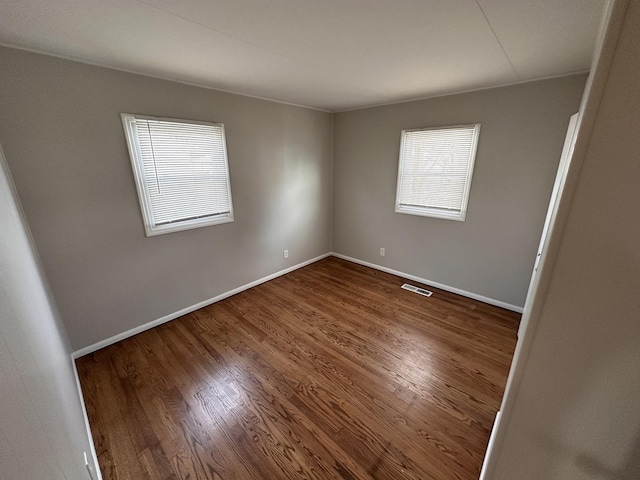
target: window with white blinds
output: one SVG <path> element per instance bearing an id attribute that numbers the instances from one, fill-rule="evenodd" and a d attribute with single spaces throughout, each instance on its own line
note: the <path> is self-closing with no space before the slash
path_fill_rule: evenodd
<path id="1" fill-rule="evenodd" d="M 465 221 L 465 219 L 480 125 L 479 124 L 461 126 L 408 130 L 402 130 L 396 202 L 396 212 Z"/>
<path id="2" fill-rule="evenodd" d="M 121 114 L 127 139 L 147 236 L 233 221 L 233 214 L 224 128 L 223 124 L 204 123 L 126 114 Z"/>

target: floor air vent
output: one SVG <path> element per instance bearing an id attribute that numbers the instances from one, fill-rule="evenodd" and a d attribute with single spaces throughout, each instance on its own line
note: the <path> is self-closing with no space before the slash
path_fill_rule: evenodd
<path id="1" fill-rule="evenodd" d="M 406 283 L 404 284 L 403 284 L 401 288 L 417 293 L 424 296 L 429 297 L 434 293 L 432 292 Z"/>

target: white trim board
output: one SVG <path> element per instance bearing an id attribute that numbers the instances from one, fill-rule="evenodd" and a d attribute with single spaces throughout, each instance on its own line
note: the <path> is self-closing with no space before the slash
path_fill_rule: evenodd
<path id="1" fill-rule="evenodd" d="M 88 438 L 88 442 L 91 450 L 90 454 L 93 461 L 93 471 L 97 476 L 97 480 L 103 480 L 103 478 L 97 456 L 87 412 L 83 393 L 75 360 L 72 353 L 71 360 L 72 366 L 82 410 L 83 417 Z"/>
<path id="2" fill-rule="evenodd" d="M 76 359 L 86 355 L 152 328 L 222 300 L 261 284 L 318 261 L 331 255 L 329 252 L 274 273 L 206 300 L 184 308 L 176 312 L 167 315 L 155 320 L 151 321 L 78 350 L 72 353 L 72 359 Z"/>
<path id="3" fill-rule="evenodd" d="M 419 282 L 439 289 L 496 306 L 519 313 L 523 313 L 523 307 L 514 305 L 460 289 L 426 279 L 413 275 L 395 270 L 338 253 L 332 251 L 331 255 L 351 262 L 365 266 L 388 273 Z"/>

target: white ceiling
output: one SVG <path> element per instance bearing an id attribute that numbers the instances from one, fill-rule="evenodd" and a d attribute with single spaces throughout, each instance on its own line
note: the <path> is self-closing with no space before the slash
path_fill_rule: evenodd
<path id="1" fill-rule="evenodd" d="M 181 0 L 1 0 L 0 5 L 0 43 L 25 48 L 97 64 L 260 97 L 333 111 L 470 90 L 588 70 L 604 0 Z"/>

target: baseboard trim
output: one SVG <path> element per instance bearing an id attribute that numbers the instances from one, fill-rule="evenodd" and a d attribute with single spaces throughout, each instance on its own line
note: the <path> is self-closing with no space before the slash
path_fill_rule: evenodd
<path id="1" fill-rule="evenodd" d="M 287 268 L 214 297 L 182 309 L 178 311 L 149 322 L 73 352 L 72 359 L 76 359 L 162 324 L 229 297 L 253 287 L 313 263 L 330 256 L 334 256 L 358 264 L 415 281 L 486 303 L 520 313 L 524 312 L 522 307 L 518 306 L 453 287 L 420 277 L 334 252 L 329 252 Z"/>
<path id="2" fill-rule="evenodd" d="M 73 352 L 72 357 L 74 360 L 120 341 L 189 313 L 227 298 L 253 287 L 281 276 L 330 256 L 330 252 L 324 254 L 279 271 L 272 274 L 208 299 L 152 321 L 113 336 L 106 339 Z"/>
<path id="3" fill-rule="evenodd" d="M 405 278 L 412 280 L 443 290 L 463 296 L 489 304 L 519 313 L 523 313 L 523 307 L 517 306 L 481 295 L 470 292 L 433 281 L 403 272 L 358 259 L 334 252 L 331 255 L 351 262 Z"/>
<path id="4" fill-rule="evenodd" d="M 93 462 L 93 472 L 96 473 L 97 480 L 103 480 L 103 478 L 98 460 L 97 454 L 94 443 L 83 394 L 75 361 L 72 353 L 71 359 L 72 367 L 75 379 L 77 389 L 80 400 L 84 422 L 87 434 L 91 452 L 90 452 Z"/>
<path id="5" fill-rule="evenodd" d="M 480 474 L 479 480 L 487 480 L 488 476 L 487 469 L 487 464 L 486 459 L 488 458 L 487 454 L 491 452 L 495 445 L 495 433 L 500 423 L 501 415 L 500 409 L 495 416 L 494 422 L 485 455 L 482 467 Z"/>

